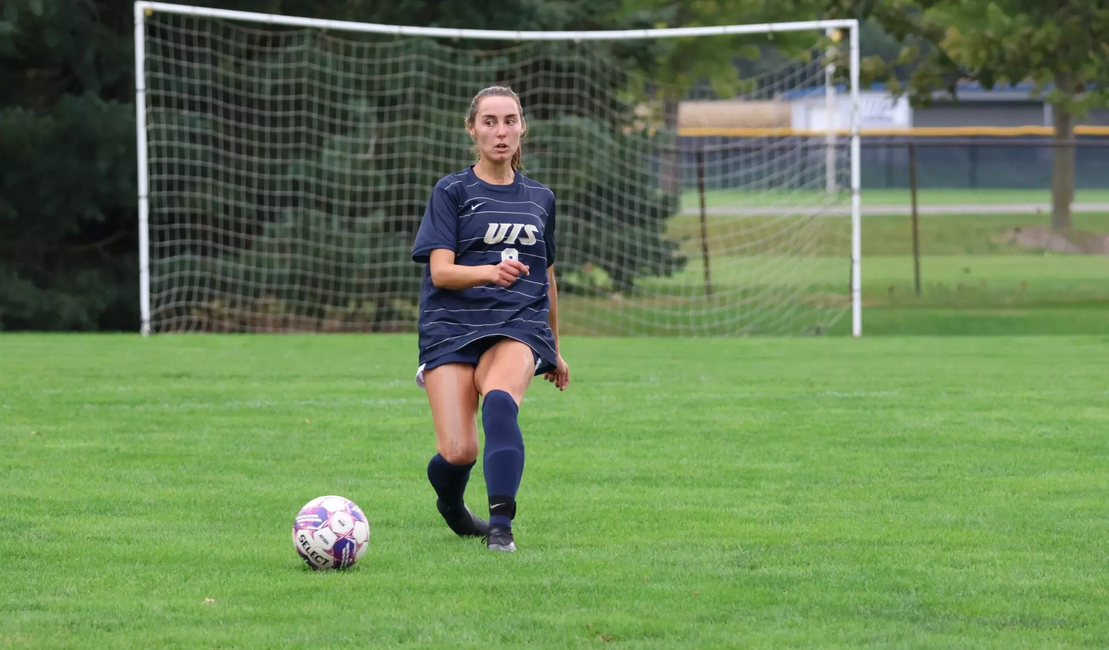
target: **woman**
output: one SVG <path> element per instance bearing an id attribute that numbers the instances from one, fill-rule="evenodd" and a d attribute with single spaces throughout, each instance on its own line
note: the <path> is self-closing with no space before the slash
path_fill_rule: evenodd
<path id="1" fill-rule="evenodd" d="M 518 424 L 519 406 L 533 377 L 540 374 L 563 391 L 569 384 L 569 369 L 559 352 L 555 274 L 555 197 L 549 188 L 521 174 L 520 142 L 527 130 L 519 98 L 509 88 L 494 86 L 480 91 L 471 102 L 465 125 L 474 145 L 477 163 L 436 182 L 411 253 L 414 261 L 425 264 L 420 302 L 418 385 L 427 391 L 435 428 L 438 452 L 428 464 L 428 478 L 437 494 L 437 508 L 451 529 L 460 536 L 485 536 L 489 550 L 515 551 L 511 523 L 516 513 L 516 498 L 524 466 L 524 444 Z M 475 516 L 464 503 L 463 494 L 479 450 L 476 420 L 479 398 L 485 439 L 483 462 L 490 516 L 488 523 Z"/>

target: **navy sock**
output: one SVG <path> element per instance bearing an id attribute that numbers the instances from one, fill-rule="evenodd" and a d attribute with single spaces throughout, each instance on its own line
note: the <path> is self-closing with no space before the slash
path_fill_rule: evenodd
<path id="1" fill-rule="evenodd" d="M 515 500 L 524 468 L 524 444 L 517 420 L 519 408 L 512 396 L 503 390 L 493 390 L 484 396 L 482 407 L 482 420 L 485 437 L 483 465 L 490 507 L 489 525 L 510 526 L 516 510 Z"/>
<path id="2" fill-rule="evenodd" d="M 475 466 L 476 461 L 463 465 L 453 465 L 438 453 L 432 457 L 428 465 L 427 472 L 429 480 L 441 501 L 450 506 L 458 506 L 463 504 L 463 497 L 471 470 Z"/>

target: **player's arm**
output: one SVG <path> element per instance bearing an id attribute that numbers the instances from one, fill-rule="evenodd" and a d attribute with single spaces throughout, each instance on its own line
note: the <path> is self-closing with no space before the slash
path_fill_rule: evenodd
<path id="1" fill-rule="evenodd" d="M 559 339 L 559 334 L 557 308 L 558 296 L 554 265 L 547 268 L 549 283 L 548 295 L 549 299 L 549 324 L 552 331 L 555 344 L 555 350 L 557 354 L 561 354 Z"/>
<path id="2" fill-rule="evenodd" d="M 441 181 L 432 192 L 413 245 L 412 261 L 429 265 L 431 281 L 438 289 L 461 290 L 489 283 L 494 283 L 501 286 L 509 286 L 522 274 L 527 275 L 527 267 L 516 260 L 507 260 L 495 265 L 470 266 L 456 264 L 456 249 L 458 245 L 458 215 L 460 196 L 449 191 L 450 186 L 444 186 Z"/>
<path id="3" fill-rule="evenodd" d="M 547 268 L 549 284 L 548 294 L 549 302 L 549 324 L 552 330 L 557 358 L 557 368 L 544 374 L 545 378 L 552 383 L 560 390 L 566 390 L 570 380 L 570 368 L 561 355 L 561 349 L 559 341 L 557 306 L 558 301 L 557 290 L 554 268 L 553 264 Z"/>
<path id="4" fill-rule="evenodd" d="M 455 252 L 448 249 L 433 249 L 430 254 L 429 264 L 432 283 L 439 289 L 460 290 L 488 283 L 493 283 L 499 286 L 509 286 L 519 278 L 521 274 L 528 275 L 528 267 L 519 261 L 507 259 L 495 265 L 466 266 L 455 264 Z"/>

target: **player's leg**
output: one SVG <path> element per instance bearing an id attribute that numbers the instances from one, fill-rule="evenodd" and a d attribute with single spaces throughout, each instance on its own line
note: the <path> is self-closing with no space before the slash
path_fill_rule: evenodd
<path id="1" fill-rule="evenodd" d="M 474 382 L 474 367 L 468 364 L 448 363 L 426 371 L 423 377 L 433 417 L 438 452 L 430 461 L 427 470 L 428 478 L 437 494 L 437 508 L 455 534 L 466 536 L 485 536 L 488 531 L 488 524 L 474 515 L 464 504 L 464 494 L 470 473 L 476 462 L 479 447 L 476 420 L 478 397 Z"/>
<path id="2" fill-rule="evenodd" d="M 485 448 L 483 463 L 490 509 L 488 548 L 509 551 L 515 550 L 511 529 L 512 520 L 516 512 L 516 498 L 524 467 L 524 443 L 518 423 L 519 406 L 534 375 L 535 365 L 534 353 L 529 346 L 513 339 L 505 339 L 490 348 L 481 358 L 475 371 L 474 379 L 477 390 L 482 396 L 482 422 L 485 435 Z"/>

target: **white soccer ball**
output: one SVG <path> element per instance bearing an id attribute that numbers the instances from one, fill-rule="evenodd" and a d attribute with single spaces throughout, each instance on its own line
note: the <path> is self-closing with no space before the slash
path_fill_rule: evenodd
<path id="1" fill-rule="evenodd" d="M 310 568 L 317 570 L 341 569 L 352 567 L 367 550 L 370 534 L 370 526 L 362 510 L 355 503 L 341 496 L 328 495 L 315 498 L 302 507 L 293 524 L 293 542 L 297 552 Z"/>

